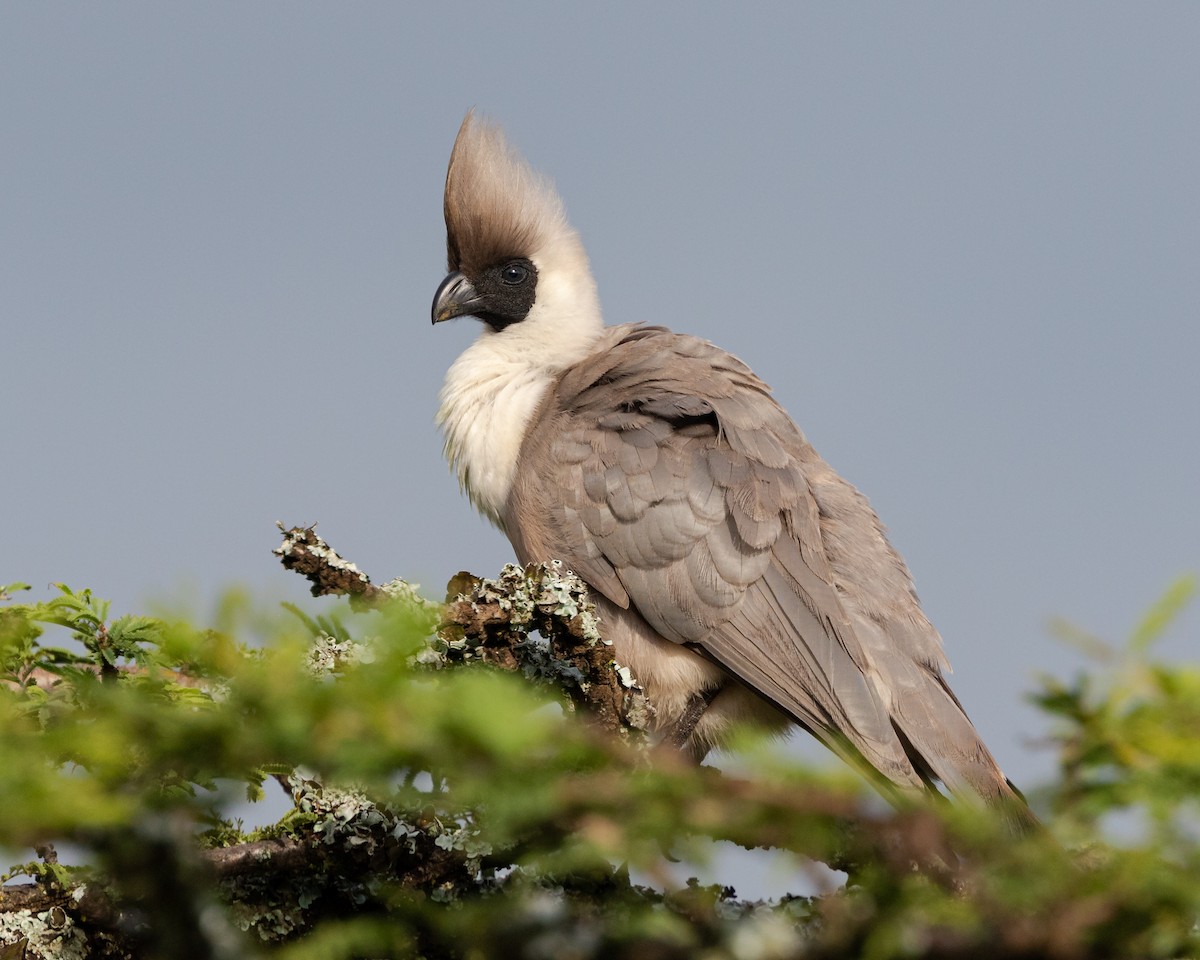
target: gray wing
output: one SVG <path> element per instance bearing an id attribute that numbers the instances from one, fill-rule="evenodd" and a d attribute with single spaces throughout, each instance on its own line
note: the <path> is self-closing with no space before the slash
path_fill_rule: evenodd
<path id="1" fill-rule="evenodd" d="M 702 341 L 653 328 L 616 328 L 611 345 L 562 377 L 530 431 L 517 473 L 514 525 L 539 527 L 538 559 L 560 558 L 615 604 L 634 608 L 659 635 L 701 651 L 840 752 L 848 741 L 875 768 L 897 784 L 916 785 L 931 775 L 979 793 L 1000 774 L 940 676 L 941 642 L 921 613 L 903 564 L 890 548 L 869 505 L 822 461 L 760 381 L 740 361 Z M 960 768 L 960 756 L 980 756 L 985 755 L 977 786 Z"/>

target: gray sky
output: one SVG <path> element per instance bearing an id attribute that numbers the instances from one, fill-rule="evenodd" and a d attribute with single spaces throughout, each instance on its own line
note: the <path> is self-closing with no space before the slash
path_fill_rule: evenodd
<path id="1" fill-rule="evenodd" d="M 245 581 L 270 596 L 304 598 L 303 585 L 274 562 L 275 522 L 310 523 L 377 580 L 403 575 L 436 592 L 457 569 L 492 575 L 511 555 L 506 541 L 475 516 L 445 467 L 432 419 L 443 371 L 477 331 L 469 319 L 431 329 L 428 305 L 445 269 L 440 190 L 454 133 L 469 106 L 494 116 L 533 163 L 555 179 L 590 252 L 608 322 L 651 321 L 713 339 L 764 376 L 822 454 L 871 498 L 904 554 L 956 668 L 953 685 L 1009 774 L 1028 785 L 1051 764 L 1030 746 L 1047 728 L 1023 699 L 1037 670 L 1070 674 L 1079 660 L 1046 632 L 1053 615 L 1120 638 L 1173 577 L 1199 566 L 1200 260 L 1200 6 L 1184 3 L 690 5 L 607 3 L 588 13 L 566 4 L 208 4 L 5 4 L 0 31 L 0 296 L 0 579 L 90 586 L 123 613 L 184 592 L 208 602 L 222 585 Z M 1196 656 L 1194 608 L 1168 645 L 1175 656 Z"/>

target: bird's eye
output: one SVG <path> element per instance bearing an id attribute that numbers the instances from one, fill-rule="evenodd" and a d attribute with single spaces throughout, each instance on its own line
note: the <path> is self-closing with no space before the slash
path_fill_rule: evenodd
<path id="1" fill-rule="evenodd" d="M 501 269 L 501 279 L 504 283 L 513 285 L 518 284 L 525 280 L 528 275 L 528 271 L 526 267 L 519 263 L 514 262 L 508 264 Z"/>

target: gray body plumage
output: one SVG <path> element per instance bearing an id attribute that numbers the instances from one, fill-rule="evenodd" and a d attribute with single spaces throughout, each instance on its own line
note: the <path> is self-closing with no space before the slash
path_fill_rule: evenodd
<path id="1" fill-rule="evenodd" d="M 921 610 L 908 572 L 865 498 L 822 460 L 764 385 L 741 361 L 709 343 L 658 327 L 601 325 L 585 257 L 552 191 L 507 148 L 496 130 L 469 117 L 459 135 L 447 184 L 447 228 L 452 274 L 434 302 L 434 321 L 472 312 L 488 320 L 482 338 L 451 368 L 440 413 L 450 458 L 473 500 L 505 530 L 522 562 L 561 559 L 592 587 L 606 637 L 646 689 L 661 727 L 670 730 L 701 694 L 708 703 L 687 744 L 700 757 L 735 723 L 747 721 L 777 728 L 796 721 L 841 756 L 903 791 L 941 779 L 954 793 L 1008 805 L 1016 795 L 947 685 L 941 639 Z M 490 262 L 530 264 L 532 309 L 483 274 Z M 493 232 L 477 198 L 483 194 L 505 210 Z M 512 439 L 498 437 L 501 407 L 521 421 Z M 462 247 L 468 231 L 485 254 L 472 260 Z"/>

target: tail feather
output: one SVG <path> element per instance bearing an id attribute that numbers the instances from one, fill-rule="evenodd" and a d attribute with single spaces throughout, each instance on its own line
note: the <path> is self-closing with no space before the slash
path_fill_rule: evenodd
<path id="1" fill-rule="evenodd" d="M 939 672 L 913 663 L 904 678 L 908 681 L 893 701 L 893 723 L 909 757 L 915 768 L 938 779 L 956 796 L 963 799 L 981 799 L 989 806 L 999 809 L 1015 835 L 1022 835 L 1038 828 L 1039 822 L 1021 793 L 1004 774 Z"/>

